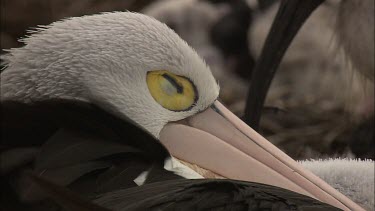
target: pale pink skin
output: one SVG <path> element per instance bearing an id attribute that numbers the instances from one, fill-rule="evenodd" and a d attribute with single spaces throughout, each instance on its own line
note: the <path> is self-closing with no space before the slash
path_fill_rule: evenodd
<path id="1" fill-rule="evenodd" d="M 345 210 L 365 210 L 358 205 L 307 170 L 264 138 L 234 115 L 220 103 L 217 101 L 213 104 L 217 107 L 218 112 L 211 108 L 204 111 L 185 120 L 167 124 L 160 133 L 160 140 L 176 158 L 195 164 L 214 172 L 227 178 L 262 183 L 277 186 L 297 192 L 317 199 L 324 202 Z"/>

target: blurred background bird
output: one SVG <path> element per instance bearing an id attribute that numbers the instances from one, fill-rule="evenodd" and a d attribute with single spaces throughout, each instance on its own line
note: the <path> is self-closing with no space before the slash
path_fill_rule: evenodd
<path id="1" fill-rule="evenodd" d="M 298 118 L 305 116 L 298 112 L 313 114 L 307 119 L 296 120 L 294 115 L 290 115 L 293 129 L 290 131 L 306 131 L 304 140 L 315 141 L 309 138 L 317 135 L 325 140 L 324 144 L 331 145 L 331 149 L 336 150 L 340 153 L 349 144 L 352 151 L 359 157 L 373 158 L 374 138 L 373 131 L 369 130 L 373 125 L 374 89 L 373 79 L 374 71 L 374 1 L 325 1 L 309 17 L 295 37 L 282 60 L 268 93 L 265 103 L 287 110 L 291 114 L 296 111 Z M 274 5 L 265 15 L 259 17 L 250 30 L 250 38 L 254 43 L 252 51 L 255 55 L 259 55 L 273 18 L 276 14 L 278 5 Z M 277 131 L 270 132 L 276 134 L 272 136 L 279 141 L 289 142 L 291 137 L 284 131 L 280 137 Z M 276 126 L 271 119 L 264 115 L 263 124 Z M 359 125 L 356 130 L 351 132 L 345 127 L 355 128 Z M 353 19 L 362 21 L 353 23 Z M 320 144 L 322 139 L 316 139 Z"/>

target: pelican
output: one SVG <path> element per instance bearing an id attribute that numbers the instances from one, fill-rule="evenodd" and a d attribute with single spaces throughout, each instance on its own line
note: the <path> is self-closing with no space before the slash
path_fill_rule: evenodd
<path id="1" fill-rule="evenodd" d="M 199 201 L 201 187 L 208 198 L 227 190 L 238 191 L 245 197 L 240 190 L 257 190 L 251 194 L 255 199 L 248 204 L 255 209 L 278 206 L 294 209 L 299 206 L 308 209 L 334 210 L 338 208 L 345 210 L 363 210 L 360 206 L 305 169 L 245 124 L 218 101 L 219 87 L 206 63 L 172 30 L 158 21 L 145 15 L 128 12 L 115 12 L 67 19 L 35 30 L 34 34 L 24 39 L 25 47 L 10 50 L 3 58 L 7 67 L 1 74 L 2 131 L 1 177 L 14 181 L 1 190 L 11 190 L 13 183 L 23 199 L 30 201 L 40 198 L 33 187 L 26 187 L 27 191 L 19 190 L 29 183 L 18 170 L 25 166 L 57 184 L 70 187 L 79 193 L 95 198 L 104 193 L 100 199 L 117 200 L 116 194 L 109 199 L 105 193 L 116 191 L 125 191 L 129 201 L 137 201 L 129 209 L 151 208 L 169 199 L 186 201 L 193 196 L 198 197 L 191 205 L 182 202 L 181 206 L 193 207 L 197 204 L 214 206 L 218 203 L 214 199 Z M 202 176 L 175 159 L 207 169 L 230 180 L 182 180 L 177 178 L 198 179 Z M 303 206 L 292 200 L 305 200 Z M 236 197 L 222 199 L 236 202 Z M 121 209 L 112 204 L 110 208 Z M 263 200 L 257 201 L 258 195 Z M 289 199 L 281 199 L 289 195 Z"/>

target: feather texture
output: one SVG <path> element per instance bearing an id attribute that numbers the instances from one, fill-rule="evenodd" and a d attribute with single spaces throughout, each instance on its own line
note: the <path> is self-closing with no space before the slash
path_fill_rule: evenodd
<path id="1" fill-rule="evenodd" d="M 95 203 L 114 210 L 211 210 L 307 210 L 324 210 L 326 211 L 339 209 L 317 201 L 309 197 L 305 196 L 280 188 L 272 186 L 255 183 L 230 180 L 170 180 L 163 182 L 157 182 L 134 188 L 107 193 L 95 200 Z"/>
<path id="2" fill-rule="evenodd" d="M 229 180 L 171 180 L 164 182 L 159 182 L 148 184 L 135 188 L 130 188 L 106 193 L 100 196 L 92 202 L 63 187 L 57 185 L 43 178 L 38 177 L 34 175 L 30 175 L 30 179 L 47 193 L 48 193 L 50 198 L 57 202 L 61 206 L 70 210 L 138 210 L 275 210 L 273 211 L 301 210 L 308 211 L 317 210 L 331 211 L 339 209 L 299 194 L 276 187 L 254 183 Z"/>
<path id="3" fill-rule="evenodd" d="M 74 193 L 74 192 L 68 190 L 49 181 L 31 174 L 30 173 L 29 177 L 32 181 L 35 184 L 41 187 L 49 197 L 55 200 L 62 207 L 67 210 L 74 211 L 109 211 L 109 209 L 96 205 Z"/>

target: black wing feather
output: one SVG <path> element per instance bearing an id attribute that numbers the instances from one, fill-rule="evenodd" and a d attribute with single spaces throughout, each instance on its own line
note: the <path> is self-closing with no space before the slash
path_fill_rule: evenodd
<path id="1" fill-rule="evenodd" d="M 147 184 L 139 187 L 107 193 L 95 200 L 95 203 L 114 210 L 306 210 L 328 210 L 341 210 L 306 196 L 277 187 L 255 183 L 230 180 L 215 180 L 207 179 L 205 180 L 172 180 Z"/>
<path id="2" fill-rule="evenodd" d="M 40 175 L 57 184 L 66 186 L 88 197 L 94 197 L 105 192 L 138 186 L 133 181 L 142 171 L 150 171 L 148 178 L 151 182 L 180 178 L 180 177 L 163 169 L 164 162 L 170 155 L 163 145 L 149 134 L 132 123 L 108 113 L 92 104 L 68 100 L 51 100 L 31 104 L 9 101 L 1 102 L 2 116 L 2 130 L 1 155 L 4 160 L 6 169 L 1 168 L 1 175 L 5 180 L 9 180 L 11 184 L 17 184 L 17 193 L 22 200 L 31 201 L 40 200 L 42 195 L 38 189 L 30 183 L 26 183 L 18 176 L 26 167 L 33 170 L 35 175 Z M 18 148 L 33 147 L 35 152 L 24 159 L 12 159 L 14 153 L 23 153 Z M 8 187 L 2 191 L 13 191 Z M 30 150 L 23 152 L 30 154 Z"/>

